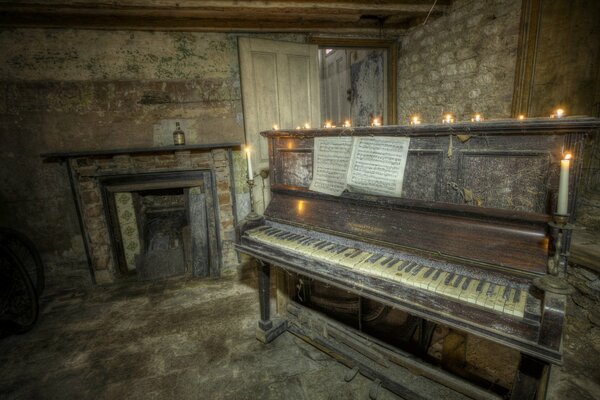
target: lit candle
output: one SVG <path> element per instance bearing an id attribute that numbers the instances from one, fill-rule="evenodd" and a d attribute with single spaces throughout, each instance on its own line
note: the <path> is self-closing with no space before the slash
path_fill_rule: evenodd
<path id="1" fill-rule="evenodd" d="M 253 172 L 252 167 L 251 154 L 250 147 L 248 146 L 246 146 L 245 151 L 246 151 L 247 161 L 247 166 L 248 178 L 249 180 L 253 180 Z"/>
<path id="2" fill-rule="evenodd" d="M 278 130 L 279 128 L 277 124 L 274 124 L 272 128 L 274 131 Z"/>
<path id="3" fill-rule="evenodd" d="M 305 130 L 306 129 L 310 129 L 310 125 L 307 121 L 304 125 Z"/>
<path id="4" fill-rule="evenodd" d="M 332 128 L 332 124 L 331 121 L 326 121 L 324 125 L 325 128 Z"/>
<path id="5" fill-rule="evenodd" d="M 297 126 L 296 129 L 299 130 L 302 128 L 299 126 Z"/>
<path id="6" fill-rule="evenodd" d="M 453 118 L 452 114 L 447 114 L 444 116 L 443 123 L 449 123 L 447 124 L 454 122 L 454 116 Z"/>
<path id="7" fill-rule="evenodd" d="M 411 118 L 411 125 L 417 125 L 421 123 L 420 118 L 419 120 L 419 116 L 416 115 Z"/>
<path id="8" fill-rule="evenodd" d="M 569 177 L 570 161 L 572 157 L 570 153 L 566 153 L 561 161 L 560 166 L 559 188 L 558 195 L 557 214 L 562 215 L 567 215 L 568 211 L 569 182 Z"/>
<path id="9" fill-rule="evenodd" d="M 470 120 L 473 122 L 480 122 L 484 119 L 483 118 L 480 114 L 475 114 L 473 118 Z"/>
<path id="10" fill-rule="evenodd" d="M 343 126 L 346 127 L 351 127 L 351 124 L 350 120 L 345 120 Z"/>
<path id="11" fill-rule="evenodd" d="M 556 118 L 562 118 L 564 115 L 564 110 L 560 108 L 556 110 L 555 114 Z"/>
<path id="12" fill-rule="evenodd" d="M 376 118 L 373 118 L 371 126 L 381 126 L 381 121 L 378 117 L 374 117 Z"/>
<path id="13" fill-rule="evenodd" d="M 525 116 L 522 114 L 521 113 L 518 117 L 518 119 L 522 121 L 523 120 L 525 119 Z"/>

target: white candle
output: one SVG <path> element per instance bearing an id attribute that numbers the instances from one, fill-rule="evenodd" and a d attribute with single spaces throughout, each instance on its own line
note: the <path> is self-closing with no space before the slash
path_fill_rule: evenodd
<path id="1" fill-rule="evenodd" d="M 567 215 L 568 211 L 569 184 L 569 174 L 571 154 L 567 153 L 561 161 L 560 167 L 559 188 L 558 195 L 557 214 L 562 215 Z"/>
<path id="2" fill-rule="evenodd" d="M 247 157 L 247 166 L 248 178 L 249 180 L 253 180 L 253 174 L 251 156 L 250 148 L 248 145 L 245 149 Z"/>

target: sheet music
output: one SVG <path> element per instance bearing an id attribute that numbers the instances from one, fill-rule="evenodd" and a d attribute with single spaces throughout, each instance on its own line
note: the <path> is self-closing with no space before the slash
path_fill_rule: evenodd
<path id="1" fill-rule="evenodd" d="M 309 188 L 311 190 L 336 196 L 340 196 L 346 188 L 346 180 L 352 149 L 353 137 L 316 137 L 314 143 L 313 179 Z"/>
<path id="2" fill-rule="evenodd" d="M 355 137 L 353 147 L 347 178 L 347 186 L 350 191 L 399 197 L 401 196 L 408 150 L 410 143 L 410 138 L 406 137 Z"/>

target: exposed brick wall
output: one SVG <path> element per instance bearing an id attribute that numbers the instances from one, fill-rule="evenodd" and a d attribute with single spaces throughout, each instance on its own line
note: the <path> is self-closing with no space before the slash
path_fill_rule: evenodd
<path id="1" fill-rule="evenodd" d="M 406 123 L 411 115 L 420 114 L 423 122 L 440 122 L 443 114 L 449 112 L 455 115 L 458 120 L 469 120 L 474 113 L 481 113 L 488 118 L 510 117 L 518 41 L 521 0 L 498 0 L 490 1 L 468 0 L 456 0 L 448 15 L 428 22 L 425 26 L 413 27 L 402 40 L 399 58 L 398 111 L 400 123 Z"/>

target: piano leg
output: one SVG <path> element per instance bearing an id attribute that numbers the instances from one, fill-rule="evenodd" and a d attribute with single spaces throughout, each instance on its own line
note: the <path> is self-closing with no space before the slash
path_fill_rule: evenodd
<path id="1" fill-rule="evenodd" d="M 258 323 L 258 328 L 256 332 L 256 336 L 258 340 L 266 344 L 273 340 L 287 329 L 287 321 L 285 320 L 277 319 L 271 320 L 270 315 L 270 265 L 258 259 L 259 264 L 258 269 L 258 284 L 260 311 L 260 319 Z"/>
<path id="2" fill-rule="evenodd" d="M 546 387 L 548 382 L 550 365 L 545 362 L 521 353 L 521 361 L 514 380 L 510 400 L 525 400 L 546 399 Z"/>

